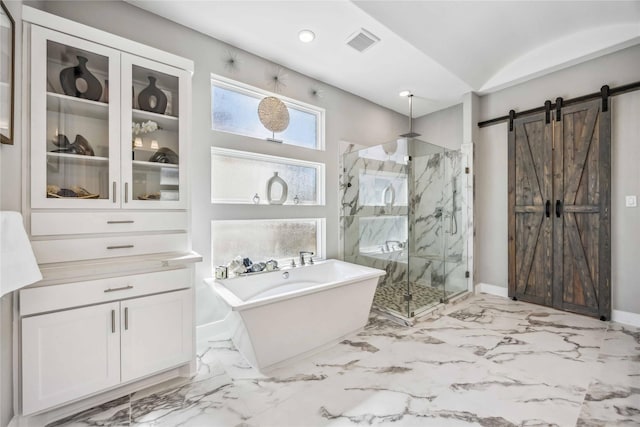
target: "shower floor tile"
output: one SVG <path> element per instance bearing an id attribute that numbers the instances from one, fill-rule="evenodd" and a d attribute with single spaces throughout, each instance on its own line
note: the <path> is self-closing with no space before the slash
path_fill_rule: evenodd
<path id="1" fill-rule="evenodd" d="M 479 295 L 449 307 L 438 318 L 419 321 L 412 327 L 405 327 L 374 314 L 363 331 L 324 351 L 264 375 L 250 367 L 229 341 L 207 341 L 198 350 L 198 374 L 185 384 L 154 388 L 122 398 L 57 422 L 55 426 L 256 426 L 280 427 L 382 425 L 407 426 L 505 426 L 528 425 L 595 426 L 640 425 L 640 329 L 495 297 Z"/>
<path id="2" fill-rule="evenodd" d="M 407 317 L 407 303 L 404 298 L 407 291 L 406 285 L 395 285 L 388 285 L 378 286 L 374 298 L 374 305 L 378 307 L 393 310 Z M 454 294 L 453 292 L 447 292 L 443 291 L 442 287 L 434 287 L 415 284 L 416 283 L 409 284 L 409 291 L 412 295 L 412 299 L 409 304 L 409 311 L 413 312 L 419 309 L 433 306 L 440 303 L 444 298 L 448 298 Z"/>

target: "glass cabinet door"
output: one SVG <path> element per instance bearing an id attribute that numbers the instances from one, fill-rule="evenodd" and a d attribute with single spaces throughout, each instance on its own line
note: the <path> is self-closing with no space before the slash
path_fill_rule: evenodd
<path id="1" fill-rule="evenodd" d="M 31 87 L 31 187 L 32 208 L 108 208 L 120 206 L 118 190 L 120 178 L 119 161 L 120 156 L 119 119 L 120 94 L 118 90 L 108 90 L 120 87 L 120 52 L 87 41 L 34 26 L 32 30 Z"/>
<path id="2" fill-rule="evenodd" d="M 187 93 L 187 72 L 163 64 L 126 54 L 122 54 L 122 147 L 121 158 L 124 187 L 123 208 L 184 208 L 186 204 L 186 172 L 183 165 L 186 129 Z"/>

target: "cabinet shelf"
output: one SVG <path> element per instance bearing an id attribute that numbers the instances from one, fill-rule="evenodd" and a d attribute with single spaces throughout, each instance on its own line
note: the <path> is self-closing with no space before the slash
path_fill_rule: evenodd
<path id="1" fill-rule="evenodd" d="M 91 156 L 73 154 L 65 153 L 51 152 L 47 152 L 47 159 L 55 159 L 67 162 L 89 165 L 108 163 L 109 159 L 105 157 Z"/>
<path id="2" fill-rule="evenodd" d="M 31 209 L 70 209 L 143 210 L 186 209 L 187 173 L 181 173 L 179 165 L 154 162 L 148 160 L 166 160 L 153 155 L 161 148 L 169 149 L 177 154 L 183 152 L 188 129 L 182 126 L 183 115 L 190 101 L 183 98 L 191 93 L 183 89 L 190 86 L 190 75 L 186 70 L 113 49 L 105 45 L 38 28 L 33 31 L 31 43 L 39 48 L 32 53 L 31 118 L 30 134 L 31 144 Z M 89 70 L 99 81 L 103 89 L 102 97 L 96 101 L 84 99 L 84 95 L 64 89 L 58 80 L 62 71 L 82 63 L 88 60 Z M 167 98 L 167 109 L 161 114 L 142 110 L 136 101 L 142 91 L 150 85 L 149 77 L 155 77 Z M 80 186 L 102 196 L 96 199 L 62 198 L 46 197 L 42 190 L 50 184 L 69 189 Z M 87 151 L 59 149 L 58 138 L 64 139 L 65 135 L 71 145 L 82 135 L 89 143 L 96 156 L 83 156 Z M 132 136 L 132 125 L 149 122 L 157 123 L 157 131 Z M 155 203 L 146 202 L 139 196 L 159 194 Z M 141 142 L 149 148 L 134 147 Z M 143 108 L 151 110 L 143 101 Z"/>
<path id="3" fill-rule="evenodd" d="M 174 169 L 178 169 L 179 166 L 175 164 L 163 163 L 156 162 L 140 161 L 132 161 L 134 168 L 157 169 L 167 168 Z"/>
<path id="4" fill-rule="evenodd" d="M 50 111 L 79 116 L 104 120 L 108 120 L 109 104 L 101 102 L 88 100 L 61 94 L 51 92 L 47 92 L 47 110 Z"/>
<path id="5" fill-rule="evenodd" d="M 137 109 L 133 109 L 132 113 L 134 122 L 141 122 L 149 120 L 156 122 L 161 129 L 167 131 L 177 131 L 179 122 L 178 117 L 162 114 L 155 113 Z"/>

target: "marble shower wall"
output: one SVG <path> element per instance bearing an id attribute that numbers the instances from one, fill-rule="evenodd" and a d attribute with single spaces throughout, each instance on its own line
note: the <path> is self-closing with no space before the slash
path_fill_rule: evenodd
<path id="1" fill-rule="evenodd" d="M 372 151 L 379 147 L 374 147 L 347 153 L 343 157 L 341 184 L 341 195 L 342 209 L 341 216 L 343 235 L 343 257 L 346 261 L 381 269 L 386 271 L 387 275 L 380 279 L 379 286 L 390 286 L 407 282 L 408 273 L 407 254 L 398 248 L 398 243 L 395 243 L 395 251 L 387 252 L 387 241 L 408 242 L 408 210 L 407 165 L 394 159 L 384 159 L 385 153 L 379 148 L 380 153 Z M 383 192 L 391 184 L 395 197 L 395 204 L 384 204 Z"/>
<path id="2" fill-rule="evenodd" d="M 419 268 L 421 264 L 428 265 L 431 276 L 429 282 L 433 286 L 444 286 L 458 290 L 466 289 L 465 273 L 466 269 L 466 199 L 463 195 L 465 177 L 462 172 L 462 156 L 460 151 L 443 151 L 441 152 L 413 157 L 413 171 L 410 210 L 410 243 L 412 262 L 410 280 L 419 283 L 423 282 L 424 268 Z"/>

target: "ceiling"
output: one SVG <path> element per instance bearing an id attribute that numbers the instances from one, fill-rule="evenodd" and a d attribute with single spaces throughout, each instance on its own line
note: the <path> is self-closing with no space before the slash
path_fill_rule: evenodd
<path id="1" fill-rule="evenodd" d="M 459 103 L 463 94 L 471 91 L 489 93 L 565 67 L 640 43 L 640 1 L 353 1 L 343 0 L 321 1 L 245 1 L 125 0 L 134 5 L 287 67 L 407 115 L 407 100 L 397 95 L 402 89 L 414 93 L 414 117 L 419 116 Z M 362 27 L 380 38 L 380 42 L 361 53 L 346 44 L 347 40 Z M 297 35 L 301 29 L 311 29 L 317 36 L 313 42 L 306 44 L 299 41 Z"/>

